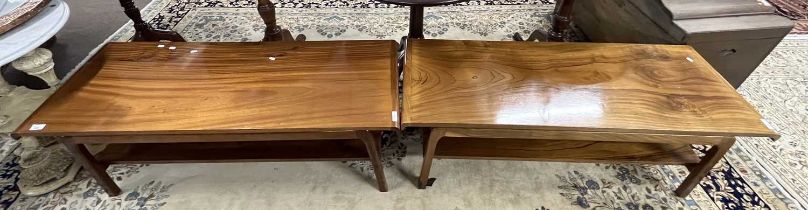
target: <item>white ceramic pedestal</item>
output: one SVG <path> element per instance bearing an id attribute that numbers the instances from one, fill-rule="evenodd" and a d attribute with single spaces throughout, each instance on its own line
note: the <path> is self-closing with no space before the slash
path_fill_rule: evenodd
<path id="1" fill-rule="evenodd" d="M 59 82 L 54 70 L 54 65 L 52 53 L 48 49 L 42 48 L 37 48 L 32 51 L 19 58 L 12 62 L 11 66 L 18 70 L 22 71 L 32 76 L 36 76 L 46 82 L 48 86 L 52 87 Z"/>
<path id="2" fill-rule="evenodd" d="M 19 70 L 42 79 L 51 87 L 45 90 L 32 90 L 22 87 L 11 86 L 0 76 L 0 139 L 11 144 L 19 141 L 10 140 L 9 134 L 40 105 L 46 98 L 52 94 L 59 82 L 53 70 L 52 53 L 46 49 L 37 48 L 55 35 L 65 24 L 69 16 L 69 9 L 66 3 L 61 0 L 53 0 L 40 13 L 23 24 L 1 35 L 0 42 L 0 66 L 10 63 Z M 50 143 L 42 145 L 43 141 L 33 138 L 25 138 L 21 140 L 23 146 L 17 149 L 14 153 L 21 156 L 20 163 L 22 170 L 20 177 L 20 190 L 25 195 L 40 195 L 52 191 L 73 180 L 79 168 L 70 156 L 65 156 L 63 145 Z"/>

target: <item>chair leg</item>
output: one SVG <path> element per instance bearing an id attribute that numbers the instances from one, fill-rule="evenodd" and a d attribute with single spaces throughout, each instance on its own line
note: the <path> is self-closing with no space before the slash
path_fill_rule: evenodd
<path id="1" fill-rule="evenodd" d="M 90 174 L 107 193 L 110 196 L 116 196 L 121 193 L 121 189 L 116 185 L 111 177 L 107 174 L 106 169 L 106 164 L 98 163 L 89 151 L 88 151 L 84 145 L 75 143 L 69 140 L 62 142 L 66 147 L 74 156 L 76 159 Z"/>
<path id="2" fill-rule="evenodd" d="M 713 146 L 701 160 L 699 163 L 687 166 L 689 170 L 690 168 L 690 173 L 685 179 L 681 185 L 676 189 L 675 194 L 680 197 L 685 197 L 690 194 L 690 193 L 710 171 L 723 157 L 725 154 L 735 142 L 735 137 L 731 138 L 727 138 L 722 141 L 722 143 Z"/>
<path id="3" fill-rule="evenodd" d="M 364 143 L 369 154 L 370 160 L 373 166 L 376 179 L 378 185 L 379 191 L 383 192 L 387 192 L 388 188 L 384 172 L 384 168 L 381 159 L 380 151 L 381 147 L 380 142 L 380 132 L 376 132 L 372 133 L 368 131 L 357 131 L 357 135 Z"/>
<path id="4" fill-rule="evenodd" d="M 438 141 L 443 137 L 445 133 L 445 129 L 439 128 L 434 128 L 429 131 L 429 135 L 424 143 L 425 144 L 424 151 L 424 158 L 418 184 L 418 189 L 425 189 L 429 176 L 433 159 Z"/>

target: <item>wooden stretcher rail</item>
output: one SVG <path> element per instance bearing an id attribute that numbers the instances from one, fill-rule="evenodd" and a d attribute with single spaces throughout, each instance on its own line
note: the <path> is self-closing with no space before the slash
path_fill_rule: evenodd
<path id="1" fill-rule="evenodd" d="M 368 160 L 369 156 L 361 140 L 353 139 L 351 140 L 326 140 L 292 141 L 241 142 L 186 143 L 151 143 L 129 144 L 110 144 L 95 157 L 98 161 L 110 164 L 123 163 L 162 163 L 237 162 L 286 161 L 327 161 Z"/>
<path id="2" fill-rule="evenodd" d="M 700 162 L 689 144 L 670 144 L 648 143 L 618 142 L 567 140 L 543 140 L 539 141 L 528 139 L 492 139 L 447 137 L 439 140 L 435 154 L 435 158 L 466 159 L 520 160 L 558 161 L 565 162 L 592 162 L 596 163 L 603 162 L 609 163 L 620 162 L 671 165 L 681 165 Z"/>
<path id="3" fill-rule="evenodd" d="M 281 133 L 245 134 L 206 134 L 188 135 L 180 134 L 158 135 L 141 135 L 129 136 L 125 135 L 107 136 L 79 136 L 70 138 L 75 142 L 83 144 L 104 143 L 154 143 L 171 142 L 175 143 L 192 142 L 228 142 L 265 141 L 288 140 L 312 140 L 335 139 L 354 139 L 358 138 L 354 131 L 346 131 L 344 132 L 303 132 Z"/>

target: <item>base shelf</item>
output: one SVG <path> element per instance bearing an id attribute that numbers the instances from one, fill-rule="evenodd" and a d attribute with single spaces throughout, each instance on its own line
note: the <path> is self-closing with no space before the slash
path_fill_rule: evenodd
<path id="1" fill-rule="evenodd" d="M 683 165 L 699 162 L 699 158 L 688 144 L 667 144 L 645 143 L 562 140 L 507 139 L 459 138 L 442 138 L 438 143 L 435 154 L 435 158 L 463 159 L 525 160 L 572 162 L 620 162 L 677 165 Z"/>
<path id="2" fill-rule="evenodd" d="M 201 162 L 249 162 L 272 161 L 327 161 L 366 160 L 370 158 L 364 144 L 359 140 L 304 140 L 302 141 L 275 141 L 253 142 L 226 142 L 204 143 L 150 143 L 128 144 L 111 144 L 94 156 L 98 161 L 111 164 L 122 163 L 178 163 Z"/>

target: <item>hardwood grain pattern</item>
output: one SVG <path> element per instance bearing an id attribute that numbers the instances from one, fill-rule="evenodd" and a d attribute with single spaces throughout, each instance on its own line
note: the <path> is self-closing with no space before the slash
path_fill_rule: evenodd
<path id="1" fill-rule="evenodd" d="M 694 163 L 698 164 L 699 160 L 689 144 L 667 144 L 595 141 L 567 140 L 543 140 L 519 139 L 492 139 L 447 137 L 441 139 L 437 146 L 435 158 L 472 159 L 517 160 L 561 161 L 566 162 L 601 162 L 612 163 L 619 162 L 676 165 Z"/>
<path id="2" fill-rule="evenodd" d="M 109 43 L 38 109 L 15 133 L 25 135 L 46 135 L 83 136 L 90 135 L 254 133 L 368 130 L 389 130 L 398 127 L 390 112 L 397 110 L 395 51 L 396 43 L 392 41 L 331 41 L 327 42 L 231 43 Z M 28 131 L 32 124 L 47 124 L 43 131 Z"/>
<path id="3" fill-rule="evenodd" d="M 409 43 L 405 70 L 403 120 L 403 126 L 421 127 L 498 128 L 591 131 L 720 136 L 751 136 L 780 137 L 761 123 L 761 116 L 696 52 L 689 46 L 579 43 L 543 43 L 425 40 L 412 39 Z"/>
<path id="4" fill-rule="evenodd" d="M 484 138 L 512 138 L 521 139 L 554 140 L 559 139 L 572 140 L 595 141 L 627 142 L 656 143 L 689 144 L 711 145 L 718 144 L 726 137 L 706 136 L 673 135 L 669 134 L 654 134 L 632 133 L 598 132 L 572 131 L 533 130 L 492 129 L 475 129 L 449 128 L 446 132 L 445 137 L 461 137 Z"/>
<path id="5" fill-rule="evenodd" d="M 368 160 L 368 154 L 362 141 L 352 139 L 348 140 L 327 140 L 293 141 L 240 142 L 179 143 L 149 143 L 127 144 L 109 144 L 105 149 L 95 156 L 98 161 L 111 164 L 128 163 L 162 163 L 237 162 L 280 161 L 327 161 Z"/>

